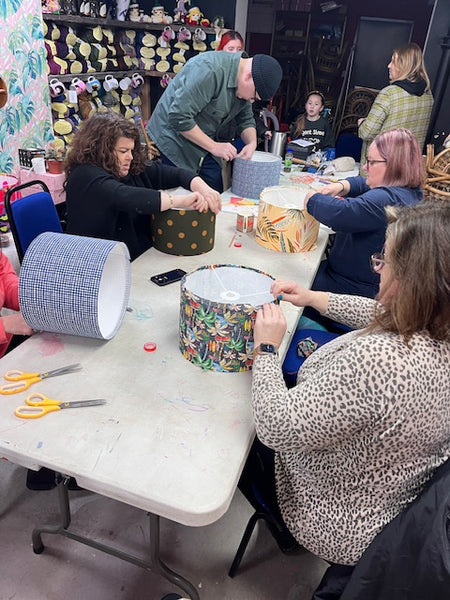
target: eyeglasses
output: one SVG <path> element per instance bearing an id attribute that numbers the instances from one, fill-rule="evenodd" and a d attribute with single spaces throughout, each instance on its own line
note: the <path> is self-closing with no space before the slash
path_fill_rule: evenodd
<path id="1" fill-rule="evenodd" d="M 385 163 L 388 161 L 384 160 L 374 160 L 367 158 L 366 159 L 366 163 L 369 167 L 373 167 L 375 165 L 373 164 L 381 163 Z"/>
<path id="2" fill-rule="evenodd" d="M 370 265 L 373 272 L 378 273 L 381 271 L 385 264 L 388 264 L 388 261 L 385 260 L 385 254 L 383 250 L 382 252 L 374 253 L 370 258 Z"/>

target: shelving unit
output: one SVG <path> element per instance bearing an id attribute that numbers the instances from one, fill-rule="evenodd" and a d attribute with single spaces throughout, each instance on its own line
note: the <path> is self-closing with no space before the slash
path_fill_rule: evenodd
<path id="1" fill-rule="evenodd" d="M 286 120 L 296 95 L 297 83 L 302 77 L 304 73 L 308 48 L 311 17 L 310 12 L 298 11 L 276 11 L 275 16 L 272 36 L 271 55 L 279 61 L 283 69 L 283 79 L 273 103 L 278 107 L 277 114 L 279 121 Z"/>
<path id="2" fill-rule="evenodd" d="M 106 28 L 116 28 L 155 31 L 162 31 L 167 26 L 164 24 L 150 23 L 146 22 L 124 21 L 106 18 L 94 18 L 75 15 L 67 15 L 51 13 L 43 13 L 43 20 L 69 25 L 102 26 Z M 178 31 L 182 25 L 192 32 L 199 27 L 181 23 L 173 23 L 170 26 L 174 31 Z M 215 34 L 215 29 L 200 27 L 208 34 Z"/>
<path id="3" fill-rule="evenodd" d="M 118 30 L 116 29 L 142 31 L 152 33 L 158 37 L 167 25 L 154 23 L 115 20 L 107 18 L 94 18 L 81 16 L 49 13 L 43 13 L 43 20 L 48 23 L 72 27 L 76 33 L 86 28 L 99 26 L 103 29 Z M 142 115 L 144 120 L 148 119 L 151 113 L 151 82 L 159 79 L 164 76 L 174 77 L 175 73 L 171 71 L 161 72 L 157 70 L 148 70 L 133 66 L 129 70 L 117 69 L 110 69 L 103 71 L 97 71 L 89 70 L 88 72 L 60 74 L 49 74 L 49 80 L 55 77 L 63 83 L 69 82 L 75 77 L 86 80 L 90 75 L 102 80 L 109 75 L 119 79 L 137 72 L 144 77 L 141 96 L 142 102 Z M 182 26 L 193 32 L 199 27 L 181 23 L 174 23 L 169 26 L 177 33 Z M 215 36 L 215 29 L 208 27 L 200 27 L 208 36 Z M 156 88 L 155 92 L 163 91 Z"/>

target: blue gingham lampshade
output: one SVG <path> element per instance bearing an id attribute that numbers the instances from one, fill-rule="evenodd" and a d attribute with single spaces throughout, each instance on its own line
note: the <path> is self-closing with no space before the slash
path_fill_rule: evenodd
<path id="1" fill-rule="evenodd" d="M 129 298 L 131 278 L 130 257 L 126 245 L 120 242 L 51 232 L 45 232 L 36 237 L 26 251 L 19 275 L 19 299 L 20 309 L 27 324 L 34 330 L 45 331 L 103 339 L 111 339 L 117 332 L 122 322 Z"/>
<path id="2" fill-rule="evenodd" d="M 250 160 L 239 158 L 235 158 L 233 162 L 233 170 L 231 190 L 234 195 L 255 199 L 259 199 L 261 191 L 267 187 L 278 185 L 280 177 L 282 162 L 279 156 L 269 153 L 256 151 Z"/>

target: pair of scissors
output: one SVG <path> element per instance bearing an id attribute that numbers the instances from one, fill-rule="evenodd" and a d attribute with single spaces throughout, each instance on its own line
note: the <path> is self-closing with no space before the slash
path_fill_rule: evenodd
<path id="1" fill-rule="evenodd" d="M 101 405 L 106 403 L 106 399 L 99 399 L 65 402 L 51 399 L 40 393 L 31 393 L 26 399 L 26 405 L 23 405 L 16 408 L 15 413 L 17 417 L 28 419 L 35 418 L 39 418 L 50 412 L 57 411 L 68 408 L 74 408 Z"/>
<path id="2" fill-rule="evenodd" d="M 29 373 L 18 370 L 10 370 L 5 373 L 4 377 L 7 381 L 12 382 L 0 386 L 0 394 L 13 394 L 28 389 L 32 384 L 40 381 L 45 378 L 52 377 L 81 370 L 81 364 L 77 363 L 68 366 L 46 372 L 38 373 L 40 372 Z"/>

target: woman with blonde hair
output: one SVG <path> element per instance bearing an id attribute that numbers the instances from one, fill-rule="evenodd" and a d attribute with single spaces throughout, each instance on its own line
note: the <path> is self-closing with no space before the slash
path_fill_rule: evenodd
<path id="1" fill-rule="evenodd" d="M 430 88 L 430 81 L 425 66 L 422 52 L 419 46 L 413 42 L 394 49 L 391 60 L 388 65 L 390 85 L 382 89 L 376 97 L 367 117 L 359 120 L 358 136 L 364 141 L 361 156 L 361 166 L 363 166 L 366 159 L 367 150 L 376 135 L 393 128 L 407 128 L 416 136 L 422 151 L 425 140 L 433 104 L 433 98 Z"/>

